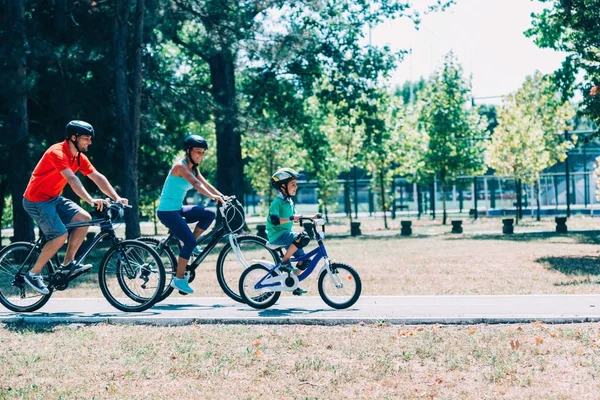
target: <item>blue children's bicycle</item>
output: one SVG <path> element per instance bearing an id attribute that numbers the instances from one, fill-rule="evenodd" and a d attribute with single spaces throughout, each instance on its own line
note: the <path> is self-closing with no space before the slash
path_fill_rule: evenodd
<path id="1" fill-rule="evenodd" d="M 289 272 L 282 272 L 276 265 L 262 260 L 252 260 L 252 265 L 245 270 L 240 277 L 239 288 L 242 299 L 247 304 L 256 309 L 265 309 L 276 303 L 282 292 L 292 292 L 298 287 L 299 283 L 311 275 L 322 260 L 323 262 L 318 274 L 318 286 L 319 294 L 326 304 L 336 309 L 344 309 L 350 307 L 357 301 L 361 294 L 362 284 L 358 273 L 349 265 L 330 261 L 323 242 L 325 220 L 301 217 L 299 222 L 302 227 L 305 220 L 311 222 L 310 228 L 318 244 L 316 248 L 300 257 L 292 258 L 291 262 L 310 260 L 308 267 L 299 275 Z M 280 258 L 283 254 L 282 247 L 269 244 L 270 248 L 279 252 Z M 321 232 L 317 230 L 318 225 L 322 227 Z"/>

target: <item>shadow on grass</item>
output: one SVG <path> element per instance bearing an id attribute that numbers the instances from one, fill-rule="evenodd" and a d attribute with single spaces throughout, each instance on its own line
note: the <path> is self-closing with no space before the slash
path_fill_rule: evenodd
<path id="1" fill-rule="evenodd" d="M 41 334 L 54 333 L 56 328 L 58 324 L 53 323 L 45 324 L 40 324 L 30 323 L 19 321 L 21 322 L 5 322 L 4 327 L 7 331 L 20 334 Z"/>
<path id="2" fill-rule="evenodd" d="M 564 257 L 543 257 L 536 260 L 536 262 L 547 265 L 554 270 L 569 276 L 587 276 L 591 275 L 596 276 L 600 276 L 600 261 L 599 257 L 587 256 L 580 257 L 566 256 Z"/>
<path id="3" fill-rule="evenodd" d="M 459 235 L 446 237 L 449 240 L 489 240 L 512 241 L 519 242 L 542 241 L 553 238 L 559 238 L 561 237 L 573 239 L 579 244 L 600 244 L 600 230 L 586 231 L 572 231 L 566 234 L 560 234 L 553 232 L 528 232 L 516 233 L 508 235 L 502 234 L 487 234 Z"/>

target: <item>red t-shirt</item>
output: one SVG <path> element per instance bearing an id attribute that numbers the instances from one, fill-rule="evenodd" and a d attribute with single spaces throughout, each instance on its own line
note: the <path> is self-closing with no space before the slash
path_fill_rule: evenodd
<path id="1" fill-rule="evenodd" d="M 25 191 L 24 196 L 28 201 L 37 202 L 47 201 L 59 196 L 66 185 L 68 181 L 59 173 L 66 169 L 70 169 L 75 173 L 80 170 L 85 177 L 95 171 L 95 169 L 89 160 L 84 154 L 76 155 L 72 154 L 67 141 L 66 140 L 61 143 L 54 144 L 45 152 L 35 168 Z"/>

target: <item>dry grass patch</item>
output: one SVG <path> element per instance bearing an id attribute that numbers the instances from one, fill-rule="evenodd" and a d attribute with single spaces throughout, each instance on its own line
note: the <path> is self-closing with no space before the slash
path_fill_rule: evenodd
<path id="1" fill-rule="evenodd" d="M 596 324 L 566 325 L 546 325 L 535 323 L 524 325 L 486 326 L 389 326 L 361 325 L 340 327 L 205 325 L 178 327 L 111 326 L 62 326 L 46 328 L 6 327 L 0 330 L 0 377 L 0 398 L 235 398 L 248 399 L 265 397 L 330 399 L 351 398 L 404 399 L 597 398 L 600 391 L 600 334 Z"/>

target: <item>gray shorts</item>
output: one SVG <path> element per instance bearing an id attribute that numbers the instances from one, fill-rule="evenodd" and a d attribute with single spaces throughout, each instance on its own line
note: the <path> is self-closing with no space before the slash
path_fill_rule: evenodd
<path id="1" fill-rule="evenodd" d="M 278 245 L 283 246 L 287 250 L 291 244 L 295 241 L 300 234 L 299 232 L 288 231 L 282 233 L 279 237 L 270 243 L 274 245 Z M 304 255 L 305 253 L 303 249 L 298 249 L 292 256 L 297 257 Z"/>
<path id="2" fill-rule="evenodd" d="M 23 207 L 36 223 L 45 236 L 48 241 L 68 233 L 65 225 L 69 223 L 76 214 L 80 212 L 85 212 L 82 208 L 72 201 L 61 196 L 59 196 L 50 200 L 42 202 L 33 202 L 23 198 Z"/>

